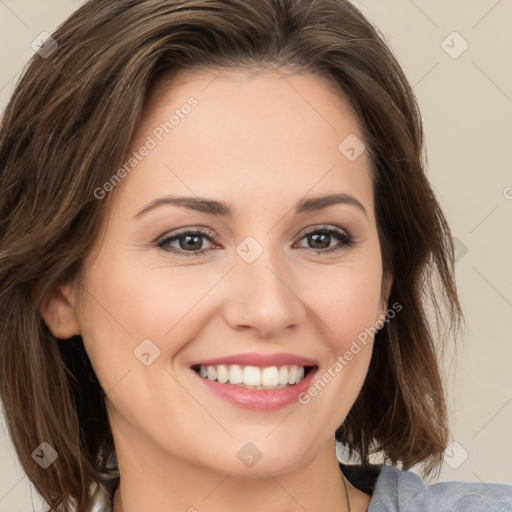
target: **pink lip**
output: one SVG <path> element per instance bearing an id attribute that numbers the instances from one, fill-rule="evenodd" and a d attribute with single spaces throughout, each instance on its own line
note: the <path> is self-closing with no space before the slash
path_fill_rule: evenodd
<path id="1" fill-rule="evenodd" d="M 250 353 L 236 354 L 228 356 L 205 360 L 193 364 L 198 365 L 212 366 L 224 364 L 226 365 L 235 364 L 246 366 L 249 365 L 264 368 L 262 367 L 291 365 L 304 366 L 315 366 L 316 362 L 311 359 L 289 353 L 280 353 L 269 355 L 254 352 Z"/>
<path id="2" fill-rule="evenodd" d="M 278 389 L 268 390 L 247 389 L 233 384 L 227 383 L 222 384 L 202 377 L 192 369 L 193 374 L 198 378 L 207 389 L 221 398 L 239 407 L 251 410 L 268 411 L 272 411 L 294 403 L 299 402 L 299 395 L 305 392 L 310 387 L 318 368 L 312 368 L 304 379 L 297 384 Z"/>

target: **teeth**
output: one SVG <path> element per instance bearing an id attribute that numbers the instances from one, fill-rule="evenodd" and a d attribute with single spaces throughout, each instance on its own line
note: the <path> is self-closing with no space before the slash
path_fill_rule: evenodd
<path id="1" fill-rule="evenodd" d="M 277 389 L 296 384 L 303 380 L 304 376 L 304 367 L 293 365 L 283 366 L 279 367 L 275 366 L 260 368 L 255 366 L 223 365 L 210 366 L 200 365 L 198 373 L 201 377 L 221 383 L 226 383 L 226 382 L 250 389 Z"/>
<path id="2" fill-rule="evenodd" d="M 258 386 L 262 384 L 261 379 L 261 373 L 260 368 L 252 366 L 245 366 L 243 370 L 243 382 L 245 385 Z"/>
<path id="3" fill-rule="evenodd" d="M 243 383 L 243 375 L 242 368 L 238 365 L 230 365 L 229 368 L 229 382 L 232 384 L 239 384 Z M 200 366 L 203 367 L 203 365 Z"/>
<path id="4" fill-rule="evenodd" d="M 207 378 L 210 380 L 216 380 L 217 378 L 217 374 L 216 367 L 212 366 L 208 366 L 207 369 Z"/>
<path id="5" fill-rule="evenodd" d="M 288 378 L 289 372 L 288 367 L 284 366 L 279 369 L 278 378 L 279 385 L 284 385 L 288 384 Z"/>
<path id="6" fill-rule="evenodd" d="M 261 379 L 262 383 L 266 386 L 277 386 L 279 382 L 279 375 L 278 368 L 274 366 L 275 367 L 269 367 L 261 369 Z"/>
<path id="7" fill-rule="evenodd" d="M 297 367 L 295 366 L 293 366 L 288 369 L 288 384 L 292 385 L 293 384 L 296 382 L 297 374 Z"/>
<path id="8" fill-rule="evenodd" d="M 226 383 L 229 379 L 229 372 L 228 368 L 224 365 L 220 365 L 216 367 L 217 371 L 217 379 L 219 383 Z"/>

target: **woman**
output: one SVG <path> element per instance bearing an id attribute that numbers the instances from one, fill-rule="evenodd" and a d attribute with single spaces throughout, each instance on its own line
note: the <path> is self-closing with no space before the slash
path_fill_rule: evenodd
<path id="1" fill-rule="evenodd" d="M 512 487 L 498 484 L 454 483 L 429 486 L 409 468 L 421 466 L 425 477 L 439 469 L 449 437 L 443 385 L 437 367 L 435 321 L 441 318 L 440 297 L 446 298 L 447 329 L 456 331 L 462 316 L 455 285 L 453 245 L 449 227 L 424 173 L 422 125 L 414 95 L 400 67 L 374 27 L 348 2 L 337 0 L 91 1 L 85 4 L 54 33 L 45 53 L 34 57 L 5 111 L 0 137 L 1 241 L 0 273 L 2 325 L 0 338 L 1 394 L 9 430 L 23 469 L 54 511 L 249 511 L 512 510 Z M 335 441 L 344 443 L 361 464 L 339 464 Z M 384 464 L 369 463 L 379 454 Z"/>

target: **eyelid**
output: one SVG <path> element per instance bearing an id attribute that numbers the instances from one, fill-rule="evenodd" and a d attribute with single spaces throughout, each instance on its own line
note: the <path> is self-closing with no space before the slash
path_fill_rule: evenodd
<path id="1" fill-rule="evenodd" d="M 155 244 L 169 239 L 178 236 L 190 233 L 197 233 L 203 236 L 208 235 L 212 240 L 216 240 L 217 238 L 215 231 L 207 227 L 203 226 L 192 226 L 194 225 L 182 228 L 178 228 L 175 230 L 166 231 L 164 234 L 158 236 L 152 243 Z"/>
<path id="2" fill-rule="evenodd" d="M 311 234 L 319 232 L 325 232 L 338 238 L 345 237 L 342 247 L 334 247 L 325 250 L 305 249 L 317 254 L 333 252 L 354 247 L 359 244 L 359 238 L 353 234 L 352 230 L 331 225 L 318 225 L 305 229 L 299 237 L 299 241 Z"/>
<path id="3" fill-rule="evenodd" d="M 294 238 L 298 238 L 298 243 L 310 234 L 324 232 L 338 239 L 342 243 L 331 247 L 320 249 L 309 248 L 298 246 L 307 253 L 315 255 L 325 255 L 328 253 L 335 253 L 347 250 L 358 245 L 359 241 L 358 237 L 354 236 L 352 230 L 342 227 L 323 224 L 325 225 L 311 225 Z M 164 244 L 173 242 L 183 236 L 188 235 L 195 235 L 199 237 L 205 238 L 215 245 L 220 245 L 217 236 L 213 230 L 204 226 L 199 227 L 195 226 L 187 226 L 160 236 L 156 241 L 156 247 L 167 252 L 178 256 L 191 257 L 198 257 L 209 251 L 213 250 L 214 248 L 187 251 L 170 247 Z M 295 247 L 297 242 L 293 242 Z"/>
<path id="4" fill-rule="evenodd" d="M 157 238 L 155 242 L 152 245 L 168 253 L 178 256 L 191 257 L 195 256 L 197 257 L 213 249 L 214 248 L 206 249 L 202 249 L 194 251 L 184 251 L 184 250 L 167 247 L 164 244 L 168 242 L 174 241 L 188 234 L 192 234 L 209 240 L 214 246 L 219 244 L 217 237 L 214 232 L 214 231 L 209 228 L 203 226 L 199 227 L 190 226 L 166 233 Z"/>

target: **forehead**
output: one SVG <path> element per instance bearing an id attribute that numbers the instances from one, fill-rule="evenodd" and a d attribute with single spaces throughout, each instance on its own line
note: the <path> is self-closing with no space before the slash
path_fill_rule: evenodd
<path id="1" fill-rule="evenodd" d="M 253 205 L 261 207 L 296 202 L 298 197 L 309 193 L 343 192 L 364 195 L 371 210 L 372 197 L 369 159 L 365 151 L 353 162 L 340 151 L 340 145 L 348 136 L 362 138 L 359 123 L 350 105 L 328 80 L 311 73 L 228 71 L 198 70 L 185 72 L 159 82 L 150 95 L 141 121 L 132 142 L 128 156 L 146 146 L 152 146 L 116 188 L 116 201 L 122 200 L 126 211 L 132 211 L 142 204 L 164 193 L 215 197 L 233 204 L 240 204 L 250 198 Z"/>
<path id="2" fill-rule="evenodd" d="M 153 87 L 148 96 L 143 121 L 158 115 L 158 111 L 168 109 L 172 100 L 179 109 L 188 95 L 193 94 L 202 104 L 203 112 L 209 107 L 227 106 L 222 101 L 235 106 L 241 99 L 245 108 L 242 113 L 248 114 L 256 112 L 260 114 L 266 113 L 268 108 L 275 111 L 276 103 L 280 103 L 283 110 L 292 109 L 298 112 L 309 110 L 311 114 L 315 113 L 318 119 L 323 121 L 333 129 L 338 129 L 335 125 L 340 121 L 339 114 L 359 132 L 359 121 L 345 93 L 329 78 L 307 71 L 286 68 L 274 69 L 221 69 L 204 67 L 178 71 L 163 77 Z M 232 109 L 225 112 L 230 117 L 235 119 L 235 113 Z"/>

